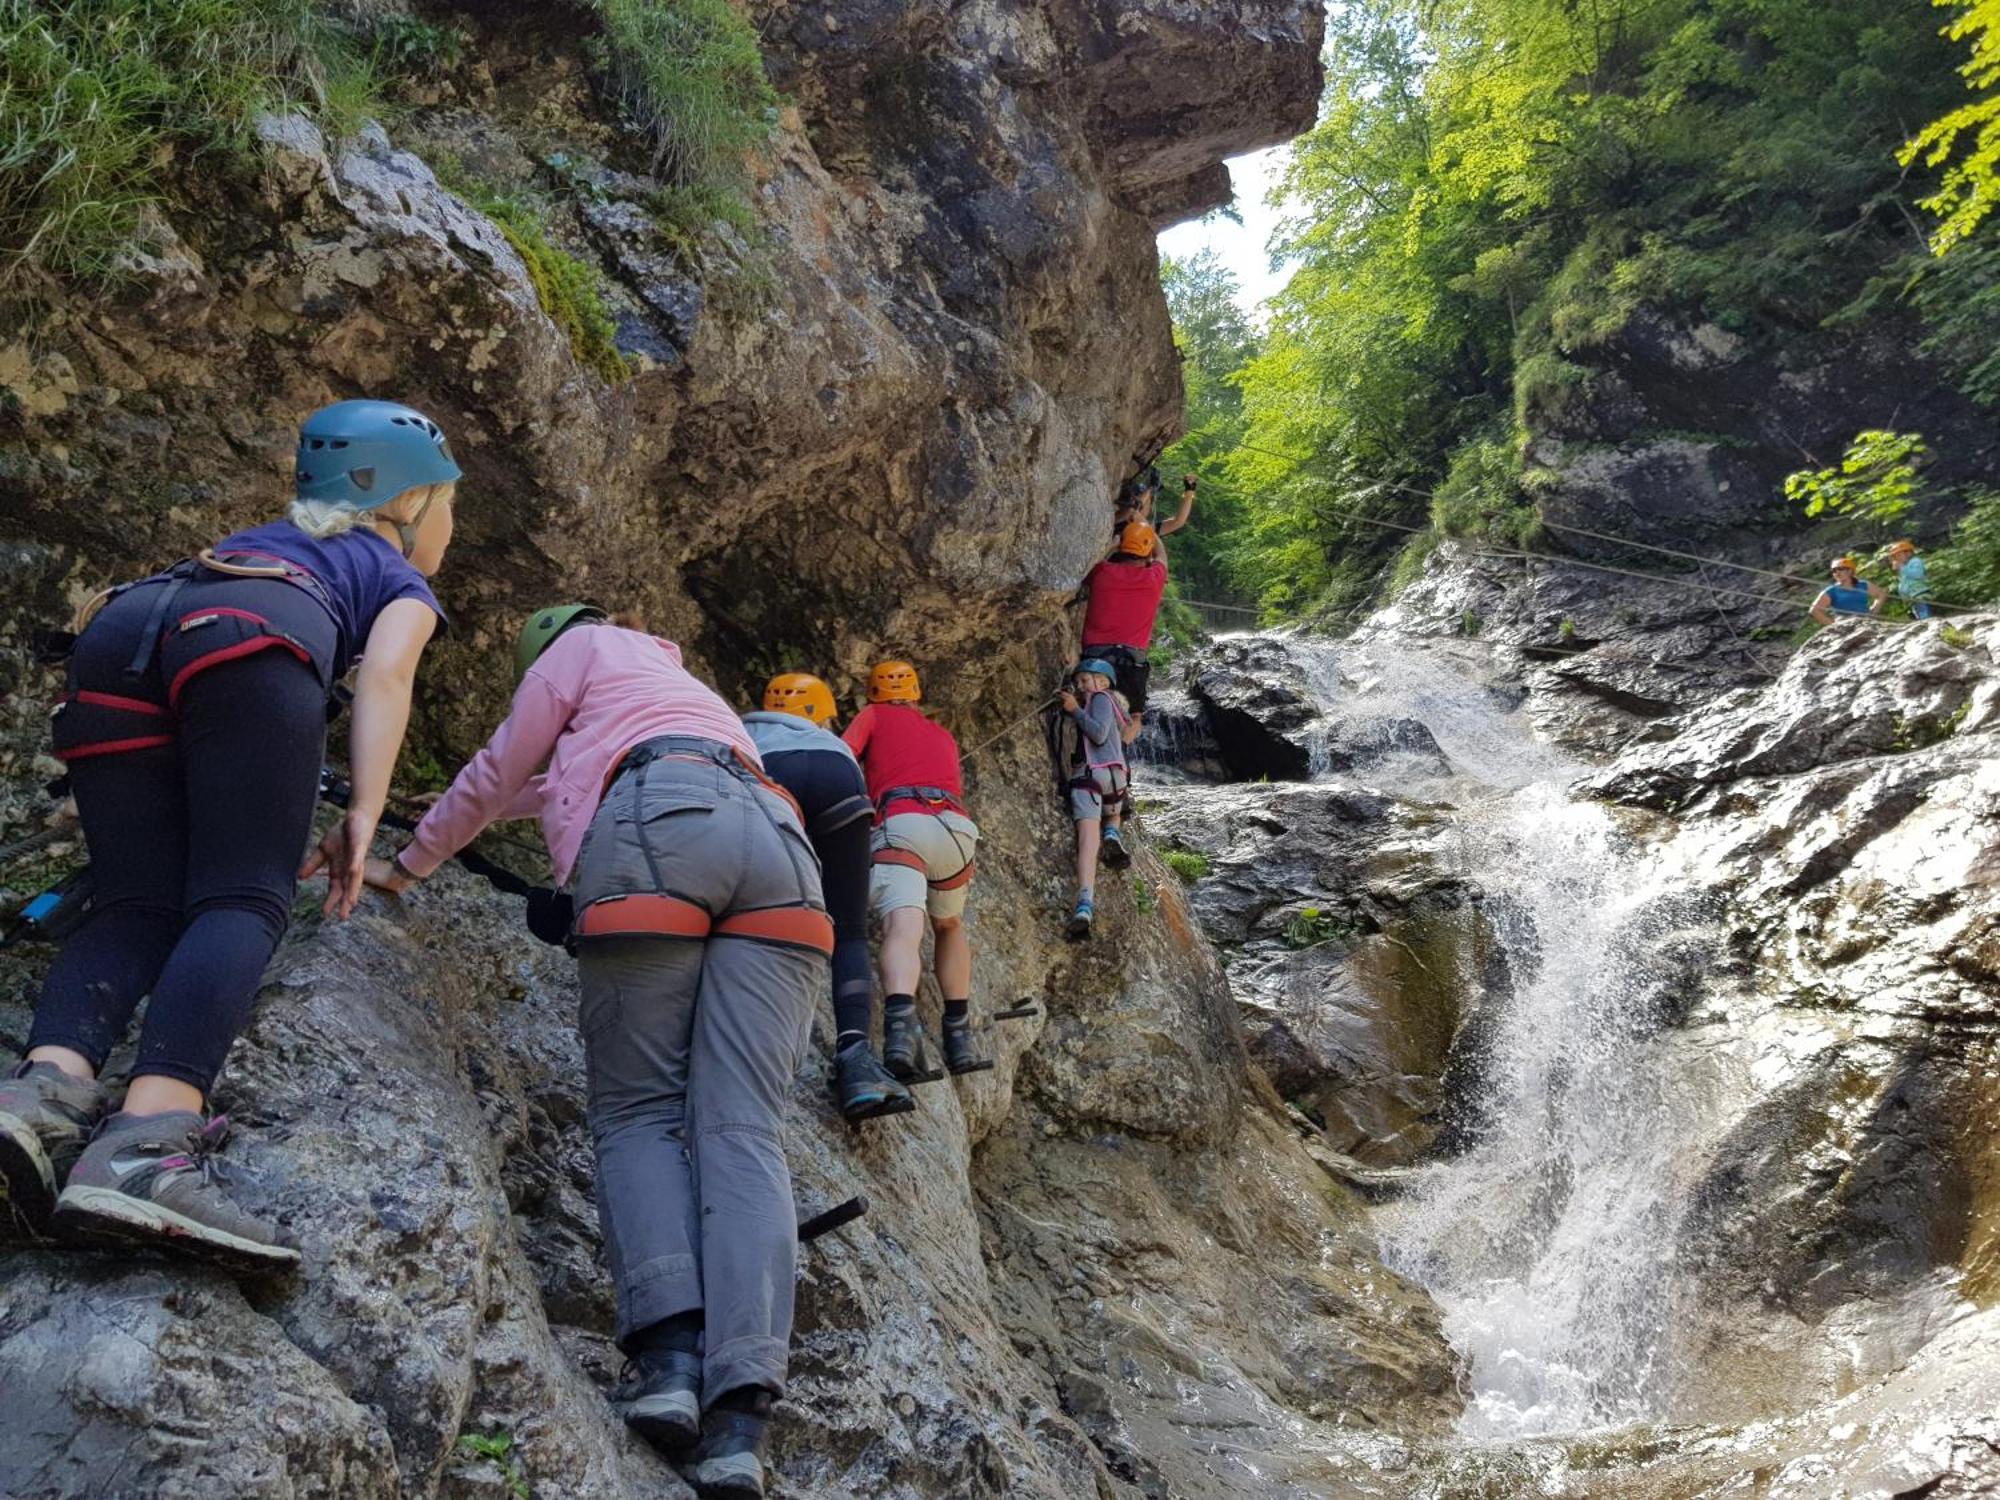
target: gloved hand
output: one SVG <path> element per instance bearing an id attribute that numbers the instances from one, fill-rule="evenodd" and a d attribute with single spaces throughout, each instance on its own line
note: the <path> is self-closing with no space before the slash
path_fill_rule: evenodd
<path id="1" fill-rule="evenodd" d="M 574 919 L 574 899 L 568 892 L 546 887 L 537 887 L 530 891 L 526 899 L 526 919 L 529 930 L 537 939 L 554 946 L 566 946 Z"/>

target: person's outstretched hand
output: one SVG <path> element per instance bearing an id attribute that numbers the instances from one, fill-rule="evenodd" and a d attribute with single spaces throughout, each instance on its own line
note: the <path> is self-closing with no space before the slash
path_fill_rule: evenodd
<path id="1" fill-rule="evenodd" d="M 1064 711 L 1070 713 L 1078 712 L 1079 704 L 1077 697 L 1071 691 L 1065 690 L 1059 694 L 1059 700 Z"/>
<path id="2" fill-rule="evenodd" d="M 416 883 L 416 877 L 410 874 L 393 860 L 370 857 L 364 864 L 363 879 L 367 886 L 393 896 L 400 896 Z"/>
<path id="3" fill-rule="evenodd" d="M 325 870 L 328 878 L 328 891 L 323 907 L 324 914 L 344 920 L 351 913 L 363 890 L 365 866 L 377 823 L 376 815 L 350 809 L 331 827 L 301 868 L 300 879 L 307 879 Z"/>

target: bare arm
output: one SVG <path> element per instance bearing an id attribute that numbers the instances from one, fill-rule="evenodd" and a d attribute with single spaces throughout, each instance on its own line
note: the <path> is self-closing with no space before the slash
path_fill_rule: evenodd
<path id="1" fill-rule="evenodd" d="M 1195 476 L 1189 475 L 1184 478 L 1184 485 L 1180 505 L 1176 515 L 1158 526 L 1157 531 L 1160 536 L 1169 535 L 1181 529 L 1188 523 L 1196 494 L 1196 483 Z"/>
<path id="2" fill-rule="evenodd" d="M 394 600 L 379 613 L 368 636 L 351 711 L 350 746 L 352 793 L 347 812 L 304 863 L 302 878 L 326 870 L 329 886 L 324 909 L 327 915 L 348 916 L 362 891 L 365 859 L 383 809 L 408 721 L 417 664 L 437 625 L 436 613 L 425 602 L 409 598 Z"/>
<path id="3" fill-rule="evenodd" d="M 1869 606 L 1870 613 L 1879 615 L 1887 597 L 1885 593 L 1879 586 L 1872 582 L 1868 582 Z"/>
<path id="4" fill-rule="evenodd" d="M 1822 625 L 1830 624 L 1831 618 L 1831 612 L 1829 596 L 1825 590 L 1816 598 L 1810 609 L 1810 617 L 1816 622 Z"/>

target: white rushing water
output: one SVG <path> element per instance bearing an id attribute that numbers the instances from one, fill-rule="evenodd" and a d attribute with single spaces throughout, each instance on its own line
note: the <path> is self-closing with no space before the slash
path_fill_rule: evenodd
<path id="1" fill-rule="evenodd" d="M 1417 784 L 1399 785 L 1395 758 L 1361 777 L 1385 790 L 1440 797 L 1454 804 L 1464 872 L 1485 895 L 1479 913 L 1511 976 L 1505 993 L 1482 995 L 1487 1039 L 1475 1094 L 1481 1123 L 1468 1150 L 1423 1168 L 1414 1191 L 1379 1211 L 1389 1262 L 1426 1286 L 1444 1311 L 1447 1336 L 1466 1357 L 1475 1394 L 1459 1430 L 1470 1439 L 1498 1439 L 1619 1426 L 1666 1416 L 1677 1377 L 1668 1336 L 1675 1325 L 1677 1220 L 1698 1120 L 1686 1062 L 1649 1034 L 1643 952 L 1633 940 L 1670 878 L 1656 859 L 1630 850 L 1602 806 L 1570 799 L 1563 789 L 1582 769 L 1535 738 L 1526 723 L 1468 673 L 1395 642 L 1294 643 L 1315 696 L 1336 716 L 1421 720 L 1452 765 L 1442 782 L 1432 757 Z"/>

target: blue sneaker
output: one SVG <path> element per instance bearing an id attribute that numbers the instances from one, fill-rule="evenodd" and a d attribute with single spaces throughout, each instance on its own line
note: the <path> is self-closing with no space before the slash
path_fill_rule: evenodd
<path id="1" fill-rule="evenodd" d="M 1091 895 L 1086 893 L 1079 898 L 1074 911 L 1068 922 L 1066 936 L 1071 940 L 1079 940 L 1090 936 L 1094 919 L 1094 905 Z"/>
<path id="2" fill-rule="evenodd" d="M 1103 828 L 1101 857 L 1106 865 L 1115 869 L 1123 869 L 1132 863 L 1132 855 L 1124 842 L 1119 827 L 1108 825 Z"/>

